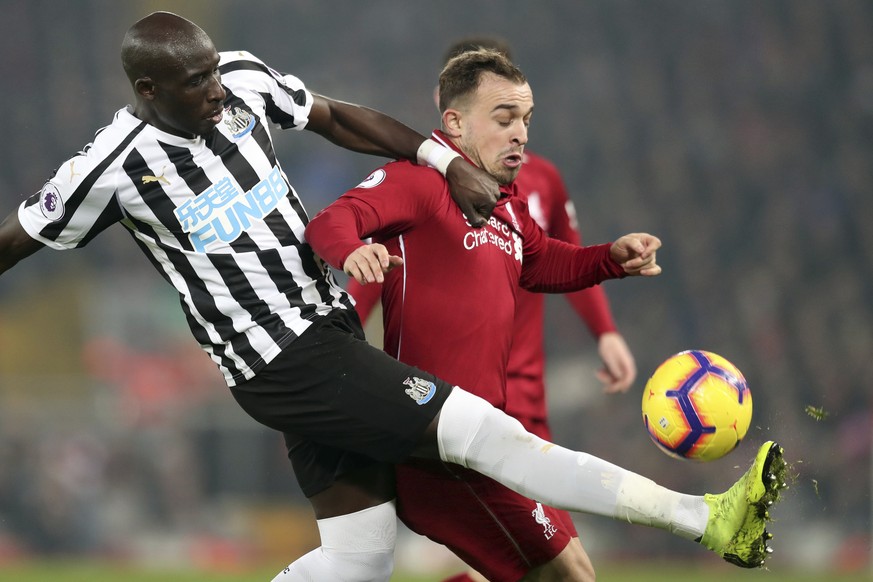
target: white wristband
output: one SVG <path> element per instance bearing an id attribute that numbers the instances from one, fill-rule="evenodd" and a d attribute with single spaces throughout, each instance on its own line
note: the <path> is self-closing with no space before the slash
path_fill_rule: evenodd
<path id="1" fill-rule="evenodd" d="M 420 146 L 417 152 L 417 160 L 420 165 L 427 165 L 436 169 L 444 176 L 451 161 L 458 157 L 461 157 L 459 153 L 431 139 L 426 139 Z"/>

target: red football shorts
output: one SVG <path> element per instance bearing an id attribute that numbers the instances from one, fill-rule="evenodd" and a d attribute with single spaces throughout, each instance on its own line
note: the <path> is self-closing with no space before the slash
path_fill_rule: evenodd
<path id="1" fill-rule="evenodd" d="M 516 493 L 490 478 L 457 465 L 417 459 L 397 466 L 397 486 L 398 516 L 411 530 L 446 546 L 473 568 L 492 581 L 517 581 L 531 569 L 549 562 L 564 549 L 572 537 L 579 537 L 568 512 L 541 505 Z"/>

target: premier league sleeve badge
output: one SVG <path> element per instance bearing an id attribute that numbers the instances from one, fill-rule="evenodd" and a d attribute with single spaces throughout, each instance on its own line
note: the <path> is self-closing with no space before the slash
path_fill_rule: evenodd
<path id="1" fill-rule="evenodd" d="M 65 211 L 63 200 L 56 186 L 50 182 L 46 182 L 40 193 L 39 203 L 40 209 L 45 218 L 51 221 L 57 221 L 64 217 Z"/>

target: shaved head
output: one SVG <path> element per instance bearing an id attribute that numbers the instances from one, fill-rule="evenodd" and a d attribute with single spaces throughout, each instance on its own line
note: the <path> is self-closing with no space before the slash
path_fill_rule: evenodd
<path id="1" fill-rule="evenodd" d="M 173 67 L 184 67 L 190 55 L 200 50 L 213 47 L 211 39 L 200 27 L 185 18 L 169 12 L 155 12 L 136 22 L 127 32 L 123 40 L 121 50 L 122 65 L 132 84 L 142 78 L 158 78 Z"/>
<path id="2" fill-rule="evenodd" d="M 166 132 L 183 137 L 204 136 L 211 134 L 222 118 L 223 102 L 226 96 L 219 68 L 220 56 L 209 36 L 193 22 L 169 12 L 155 12 L 135 23 L 127 32 L 122 42 L 121 53 L 122 64 L 134 90 L 136 104 L 132 112 L 136 117 Z"/>

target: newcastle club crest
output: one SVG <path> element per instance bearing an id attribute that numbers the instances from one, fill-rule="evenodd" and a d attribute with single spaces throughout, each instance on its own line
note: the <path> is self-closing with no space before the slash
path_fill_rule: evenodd
<path id="1" fill-rule="evenodd" d="M 234 139 L 238 139 L 249 133 L 255 125 L 256 120 L 254 115 L 238 107 L 232 109 L 229 105 L 224 112 L 224 122 Z"/>
<path id="2" fill-rule="evenodd" d="M 425 404 L 432 398 L 436 391 L 436 387 L 434 383 L 417 377 L 408 378 L 402 383 L 410 388 L 405 389 L 405 393 L 413 399 L 419 405 Z"/>

